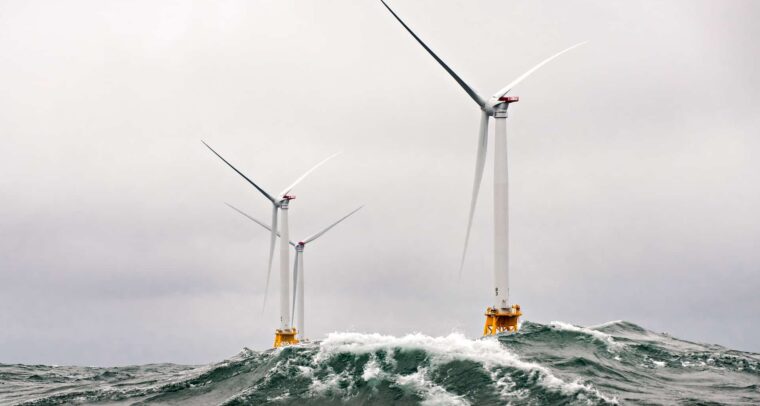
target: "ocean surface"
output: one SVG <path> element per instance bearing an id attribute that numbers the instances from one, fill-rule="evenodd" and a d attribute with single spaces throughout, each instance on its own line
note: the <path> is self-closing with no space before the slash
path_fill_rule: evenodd
<path id="1" fill-rule="evenodd" d="M 482 339 L 469 339 L 460 333 L 436 338 L 416 333 L 400 337 L 348 332 L 330 334 L 322 340 L 276 350 L 256 351 L 245 349 L 235 356 L 216 364 L 197 366 L 158 364 L 110 368 L 0 364 L 0 404 L 43 405 L 76 404 L 113 405 L 153 404 L 182 405 L 349 405 L 353 404 L 438 405 L 593 405 L 619 404 L 760 405 L 760 354 L 730 350 L 716 345 L 693 343 L 650 331 L 628 322 L 618 321 L 592 327 L 580 327 L 561 322 L 542 324 L 525 322 L 519 333 Z"/>

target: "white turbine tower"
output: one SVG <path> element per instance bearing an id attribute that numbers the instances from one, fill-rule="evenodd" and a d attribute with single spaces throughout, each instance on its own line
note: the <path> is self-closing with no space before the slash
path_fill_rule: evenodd
<path id="1" fill-rule="evenodd" d="M 287 242 L 294 247 L 296 253 L 293 276 L 294 280 L 293 299 L 293 319 L 298 321 L 297 328 L 301 341 L 305 340 L 305 311 L 304 288 L 304 277 L 303 254 L 305 246 L 318 238 L 347 218 L 362 208 L 364 206 L 360 206 L 321 231 L 306 238 L 296 243 L 292 241 Z M 271 232 L 272 228 L 262 222 L 230 204 L 224 203 L 229 207 Z M 281 236 L 281 246 L 283 240 Z"/>
<path id="2" fill-rule="evenodd" d="M 506 126 L 508 104 L 519 101 L 519 97 L 508 97 L 507 94 L 518 84 L 531 74 L 552 60 L 585 42 L 574 45 L 548 58 L 529 70 L 486 100 L 479 95 L 468 85 L 427 46 L 400 18 L 385 2 L 381 0 L 385 7 L 417 42 L 431 55 L 477 104 L 481 110 L 481 117 L 474 180 L 470 208 L 462 258 L 459 269 L 460 277 L 464 263 L 476 204 L 484 168 L 487 146 L 489 117 L 493 116 L 495 120 L 494 171 L 494 292 L 493 305 L 487 309 L 484 335 L 489 335 L 504 331 L 516 331 L 518 318 L 521 314 L 519 305 L 509 305 L 508 240 L 508 224 L 507 149 Z"/>
<path id="3" fill-rule="evenodd" d="M 266 303 L 275 243 L 278 229 L 278 210 L 282 211 L 279 228 L 279 234 L 284 241 L 289 241 L 288 212 L 289 202 L 296 197 L 289 194 L 291 190 L 308 175 L 320 166 L 338 154 L 334 154 L 315 165 L 280 193 L 274 196 L 270 195 L 226 160 L 206 143 L 202 141 L 204 145 L 268 199 L 273 205 L 269 260 L 268 265 L 264 301 L 264 307 Z M 274 347 L 297 342 L 295 338 L 296 332 L 290 320 L 291 314 L 289 307 L 289 252 L 287 244 L 280 244 L 280 328 L 276 330 Z"/>

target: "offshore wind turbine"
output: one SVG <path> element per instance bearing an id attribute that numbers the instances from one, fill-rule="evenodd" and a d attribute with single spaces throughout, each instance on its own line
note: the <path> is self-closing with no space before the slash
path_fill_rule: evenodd
<path id="1" fill-rule="evenodd" d="M 303 254 L 305 246 L 321 236 L 341 222 L 361 209 L 364 206 L 360 206 L 322 230 L 298 242 L 288 241 L 289 244 L 294 247 L 296 254 L 294 265 L 293 277 L 294 281 L 293 298 L 293 311 L 292 320 L 298 320 L 297 329 L 301 341 L 305 340 L 305 311 L 304 288 L 304 277 Z M 273 229 L 263 222 L 257 219 L 228 203 L 224 203 L 229 207 L 271 232 Z M 279 244 L 283 245 L 283 238 Z"/>
<path id="2" fill-rule="evenodd" d="M 385 2 L 381 0 L 383 4 L 408 33 L 426 50 L 476 103 L 481 111 L 481 116 L 474 178 L 468 222 L 459 272 L 460 278 L 466 254 L 478 195 L 484 168 L 487 149 L 489 117 L 495 118 L 494 172 L 494 294 L 492 306 L 487 308 L 484 335 L 491 335 L 506 331 L 516 331 L 518 327 L 518 319 L 521 314 L 519 305 L 509 303 L 508 224 L 508 180 L 506 122 L 508 108 L 510 104 L 519 101 L 519 97 L 506 96 L 514 87 L 537 70 L 559 56 L 585 43 L 581 42 L 553 55 L 535 66 L 492 95 L 488 100 L 484 99 L 465 82 L 416 35 Z"/>
<path id="3" fill-rule="evenodd" d="M 275 244 L 277 235 L 281 236 L 283 241 L 289 241 L 288 209 L 290 200 L 295 200 L 295 196 L 289 194 L 293 188 L 312 172 L 326 162 L 339 154 L 334 154 L 315 165 L 281 192 L 274 196 L 268 193 L 236 168 L 207 144 L 203 140 L 202 143 L 226 164 L 242 177 L 273 204 L 269 259 L 268 265 L 264 299 L 265 306 L 267 297 Z M 279 347 L 284 344 L 290 344 L 297 343 L 296 331 L 292 324 L 289 297 L 289 251 L 287 243 L 280 243 L 280 328 L 276 330 L 275 335 L 274 348 Z M 281 217 L 278 234 L 278 209 Z"/>

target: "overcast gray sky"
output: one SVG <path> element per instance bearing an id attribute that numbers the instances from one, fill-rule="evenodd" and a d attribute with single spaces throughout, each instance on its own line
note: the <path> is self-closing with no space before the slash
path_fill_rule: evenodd
<path id="1" fill-rule="evenodd" d="M 364 209 L 309 247 L 306 256 L 307 330 L 314 339 L 332 331 L 445 334 L 455 329 L 477 338 L 492 286 L 491 205 L 492 166 L 488 163 L 463 280 L 455 281 L 469 202 L 479 117 L 475 104 L 376 1 L 18 1 L 0 3 L 0 362 L 105 365 L 157 362 L 202 363 L 226 358 L 244 347 L 269 348 L 278 316 L 275 294 L 262 315 L 268 234 L 223 205 L 224 200 L 266 219 L 270 204 L 201 145 L 202 138 L 269 190 L 279 191 L 316 162 L 336 151 L 345 151 L 298 186 L 290 217 L 294 239 L 310 234 L 362 203 Z M 488 96 L 542 59 L 581 40 L 590 43 L 559 58 L 514 89 L 521 100 L 509 110 L 512 298 L 523 307 L 526 320 L 587 325 L 622 319 L 684 338 L 760 352 L 760 231 L 759 94 L 760 86 L 760 1 L 407 1 L 389 2 L 411 27 L 474 88 Z"/>

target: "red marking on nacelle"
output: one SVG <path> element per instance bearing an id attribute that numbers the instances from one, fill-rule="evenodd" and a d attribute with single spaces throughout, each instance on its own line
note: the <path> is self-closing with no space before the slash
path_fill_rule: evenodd
<path id="1" fill-rule="evenodd" d="M 285 195 L 284 194 L 283 199 L 288 200 L 293 200 L 297 197 L 294 195 Z"/>
<path id="2" fill-rule="evenodd" d="M 508 103 L 517 102 L 519 101 L 519 97 L 515 96 L 511 96 L 509 97 L 502 97 L 498 99 L 499 101 Z"/>

